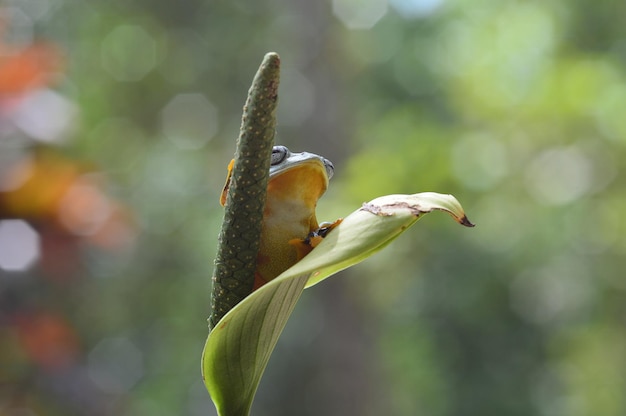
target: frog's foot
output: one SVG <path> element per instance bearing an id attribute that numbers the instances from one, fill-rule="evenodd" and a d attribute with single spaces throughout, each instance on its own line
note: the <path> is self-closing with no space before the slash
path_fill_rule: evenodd
<path id="1" fill-rule="evenodd" d="M 339 225 L 343 220 L 343 218 L 339 218 L 333 222 L 323 222 L 317 230 L 311 232 L 309 236 L 312 234 L 317 237 L 325 238 L 329 232 Z M 321 242 L 320 238 L 317 243 L 311 246 L 315 247 Z"/>
<path id="2" fill-rule="evenodd" d="M 318 229 L 310 232 L 308 236 L 304 239 L 293 239 L 288 242 L 295 247 L 297 254 L 297 259 L 298 261 L 302 259 L 320 243 L 327 235 L 331 231 L 344 220 L 341 218 L 333 222 L 323 222 Z"/>

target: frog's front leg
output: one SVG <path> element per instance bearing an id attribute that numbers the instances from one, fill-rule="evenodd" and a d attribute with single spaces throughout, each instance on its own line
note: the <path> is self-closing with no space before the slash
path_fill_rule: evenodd
<path id="1" fill-rule="evenodd" d="M 312 251 L 327 235 L 331 231 L 343 221 L 342 217 L 333 222 L 325 222 L 321 224 L 318 229 L 311 231 L 307 237 L 303 239 L 293 239 L 289 241 L 289 244 L 295 247 L 297 254 L 297 261 L 299 261 Z"/>

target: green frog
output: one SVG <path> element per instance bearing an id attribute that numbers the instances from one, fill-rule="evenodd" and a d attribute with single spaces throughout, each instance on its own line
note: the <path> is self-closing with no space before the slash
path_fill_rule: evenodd
<path id="1" fill-rule="evenodd" d="M 334 166 L 329 160 L 321 156 L 306 152 L 292 154 L 286 146 L 274 146 L 272 152 L 266 202 L 264 210 L 260 245 L 255 273 L 254 291 L 276 277 L 307 255 L 328 233 L 343 220 L 339 219 L 331 223 L 318 224 L 315 211 L 318 199 L 324 194 L 334 173 Z M 234 160 L 229 164 L 227 179 L 219 201 L 225 206 Z"/>

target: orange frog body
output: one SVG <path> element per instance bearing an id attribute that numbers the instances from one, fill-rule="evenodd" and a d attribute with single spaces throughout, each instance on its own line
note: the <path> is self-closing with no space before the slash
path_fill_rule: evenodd
<path id="1" fill-rule="evenodd" d="M 323 157 L 308 152 L 292 153 L 284 146 L 274 146 L 272 153 L 266 203 L 264 210 L 260 245 L 255 274 L 254 290 L 276 277 L 307 255 L 323 238 L 331 230 L 340 223 L 341 219 L 329 224 L 325 223 L 321 228 L 317 221 L 315 211 L 318 200 L 326 190 L 334 170 L 332 163 Z M 233 161 L 228 166 L 228 175 L 220 201 L 224 206 L 230 181 Z"/>

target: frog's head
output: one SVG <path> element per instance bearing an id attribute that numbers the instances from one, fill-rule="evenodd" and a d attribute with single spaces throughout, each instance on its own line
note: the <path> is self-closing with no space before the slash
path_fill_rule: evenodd
<path id="1" fill-rule="evenodd" d="M 317 201 L 326 190 L 334 171 L 334 166 L 329 160 L 318 155 L 306 152 L 298 153 L 292 153 L 284 146 L 274 146 L 271 159 L 270 177 L 268 185 L 268 197 L 290 200 L 297 200 L 314 209 Z"/>
<path id="2" fill-rule="evenodd" d="M 278 145 L 273 147 L 270 164 L 268 188 L 268 197 L 275 199 L 282 199 L 286 202 L 295 201 L 314 209 L 318 199 L 326 190 L 334 171 L 334 166 L 329 160 L 318 155 L 306 152 L 298 153 L 291 153 L 287 147 Z M 225 205 L 227 193 L 229 187 L 234 160 L 228 165 L 228 176 L 220 200 L 221 204 Z"/>

